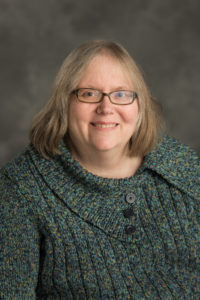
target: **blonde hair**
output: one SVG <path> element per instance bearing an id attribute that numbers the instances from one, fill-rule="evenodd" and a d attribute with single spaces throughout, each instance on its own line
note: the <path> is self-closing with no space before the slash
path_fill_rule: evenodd
<path id="1" fill-rule="evenodd" d="M 68 106 L 70 97 L 73 90 L 77 87 L 84 72 L 88 65 L 95 56 L 103 52 L 113 57 L 125 67 L 129 73 L 134 84 L 135 90 L 138 96 L 137 101 L 138 101 L 139 113 L 136 129 L 130 141 L 130 155 L 147 155 L 153 148 L 157 142 L 159 136 L 162 129 L 162 122 L 160 106 L 157 102 L 151 95 L 145 82 L 141 71 L 124 47 L 115 42 L 100 40 L 96 40 L 81 45 L 70 53 L 64 61 L 56 77 L 49 102 L 43 108 L 36 116 L 32 123 L 30 131 L 30 140 L 34 146 L 42 156 L 49 158 L 53 155 L 60 154 L 58 147 L 59 142 L 63 139 L 67 139 L 68 117 Z"/>

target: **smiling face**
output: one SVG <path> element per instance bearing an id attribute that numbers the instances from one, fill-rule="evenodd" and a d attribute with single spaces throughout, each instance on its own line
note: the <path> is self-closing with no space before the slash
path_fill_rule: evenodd
<path id="1" fill-rule="evenodd" d="M 138 116 L 138 105 L 136 99 L 132 104 L 126 105 L 120 105 L 112 104 L 107 96 L 104 97 L 101 103 L 84 103 L 79 101 L 75 95 L 72 95 L 69 103 L 68 130 L 72 143 L 72 152 L 74 148 L 77 152 L 88 153 L 97 153 L 100 151 L 111 151 L 113 155 L 117 153 L 121 155 L 127 154 L 129 141 L 135 130 Z M 118 90 L 130 90 L 134 91 L 134 87 L 130 77 L 126 69 L 113 57 L 107 54 L 100 54 L 92 59 L 85 71 L 77 87 L 78 88 L 92 88 L 107 93 Z"/>

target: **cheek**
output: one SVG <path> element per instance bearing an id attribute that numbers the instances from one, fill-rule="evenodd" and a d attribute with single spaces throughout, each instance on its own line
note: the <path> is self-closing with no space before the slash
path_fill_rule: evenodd
<path id="1" fill-rule="evenodd" d="M 133 106 L 129 107 L 127 106 L 123 112 L 124 121 L 131 124 L 135 125 L 137 122 L 139 113 L 138 108 L 138 107 L 137 103 L 134 103 Z"/>
<path id="2" fill-rule="evenodd" d="M 91 104 L 90 106 L 84 103 L 78 102 L 72 102 L 69 108 L 69 115 L 68 113 L 69 119 L 69 127 L 71 123 L 72 124 L 77 123 L 88 122 L 90 119 L 92 114 L 91 109 Z"/>

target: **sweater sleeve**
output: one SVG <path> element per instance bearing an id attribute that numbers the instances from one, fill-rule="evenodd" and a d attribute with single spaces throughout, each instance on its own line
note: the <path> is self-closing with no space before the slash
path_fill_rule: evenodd
<path id="1" fill-rule="evenodd" d="M 10 299 L 14 300 L 23 299 L 35 299 L 36 297 L 35 291 L 37 284 L 39 264 L 39 259 L 40 237 L 36 218 L 33 213 L 32 206 L 25 197 L 20 195 L 20 191 L 16 184 L 11 179 L 1 172 L 0 175 L 0 299 Z"/>

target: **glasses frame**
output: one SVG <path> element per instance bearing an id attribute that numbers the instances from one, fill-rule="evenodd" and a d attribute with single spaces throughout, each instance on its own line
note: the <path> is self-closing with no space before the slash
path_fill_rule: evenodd
<path id="1" fill-rule="evenodd" d="M 133 103 L 138 96 L 136 92 L 128 90 L 119 90 L 113 91 L 109 93 L 106 93 L 96 89 L 90 88 L 79 88 L 77 89 L 72 91 L 72 93 L 76 95 L 77 99 L 81 102 L 85 103 L 89 103 L 93 104 L 102 102 L 104 97 L 104 96 L 108 96 L 109 99 L 112 104 L 119 105 L 129 105 Z M 119 92 L 121 91 L 125 91 L 133 93 L 133 98 L 131 102 L 130 103 L 126 103 L 122 104 L 113 102 L 110 96 L 110 95 L 115 92 Z M 79 100 L 78 94 L 79 90 L 85 90 L 83 89 L 87 90 L 91 90 L 98 91 L 100 94 L 101 92 L 101 97 L 99 101 L 93 101 L 95 102 L 88 101 L 84 101 L 80 99 Z"/>

